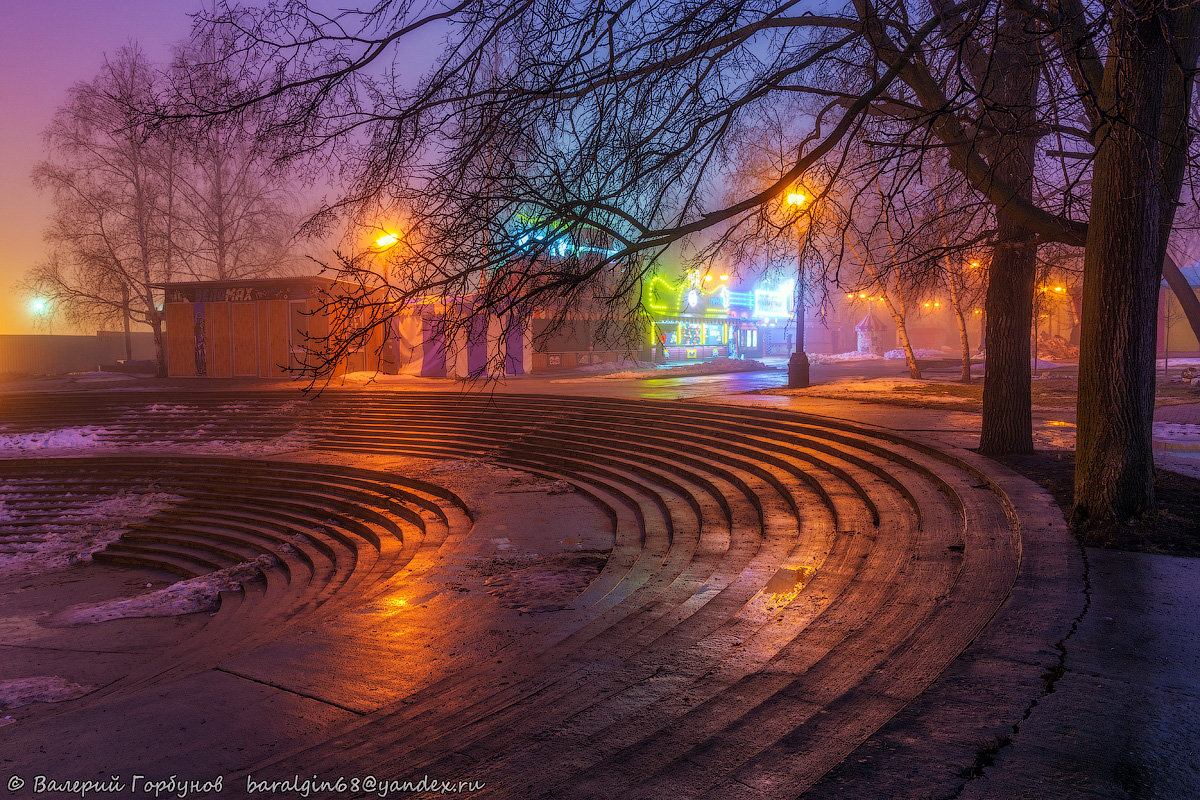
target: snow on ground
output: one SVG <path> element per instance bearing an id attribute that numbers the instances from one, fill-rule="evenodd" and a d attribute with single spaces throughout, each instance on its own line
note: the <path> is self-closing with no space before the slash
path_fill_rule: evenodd
<path id="1" fill-rule="evenodd" d="M 544 493 L 552 495 L 570 493 L 574 491 L 574 486 L 565 480 L 546 480 L 533 475 L 522 474 L 509 480 L 507 485 L 493 491 L 497 494 L 518 493 Z"/>
<path id="2" fill-rule="evenodd" d="M 646 369 L 626 370 L 605 374 L 582 377 L 564 378 L 550 381 L 556 383 L 613 380 L 640 380 L 694 376 L 712 375 L 737 372 L 770 370 L 775 369 L 756 360 L 748 359 L 718 358 L 707 361 L 657 367 L 651 365 Z"/>
<path id="3" fill-rule="evenodd" d="M 193 613 L 216 610 L 219 605 L 219 594 L 224 591 L 241 591 L 243 583 L 259 579 L 261 572 L 277 564 L 273 556 L 263 555 L 254 560 L 222 569 L 208 574 L 177 582 L 167 587 L 138 596 L 91 604 L 76 605 L 57 613 L 52 619 L 53 624 L 70 625 L 87 624 L 126 618 L 178 616 Z"/>
<path id="4" fill-rule="evenodd" d="M 913 352 L 915 358 L 922 359 L 937 359 L 956 358 L 961 356 L 958 352 L 948 348 L 944 349 L 928 349 L 916 348 Z M 906 356 L 903 349 L 896 349 L 887 351 L 884 355 L 884 359 L 904 359 Z"/>
<path id="5" fill-rule="evenodd" d="M 8 434 L 0 433 L 0 453 L 21 453 L 36 451 L 91 448 L 101 445 L 105 429 L 97 426 L 80 426 L 39 432 L 18 434 Z"/>
<path id="6" fill-rule="evenodd" d="M 54 703 L 75 699 L 91 691 L 97 687 L 73 683 L 59 676 L 38 676 L 5 680 L 0 681 L 0 709 L 11 709 L 35 703 Z M 0 725 L 6 724 L 4 720 L 0 720 Z"/>
<path id="7" fill-rule="evenodd" d="M 1069 366 L 1077 366 L 1076 362 L 1055 362 L 1039 358 L 1037 359 L 1031 359 L 1031 368 L 1040 370 L 1053 369 Z"/>
<path id="8" fill-rule="evenodd" d="M 877 354 L 867 352 L 851 351 L 846 353 L 834 354 L 808 354 L 809 360 L 811 365 L 819 365 L 833 363 L 838 363 L 881 360 L 884 358 Z"/>
<path id="9" fill-rule="evenodd" d="M 61 504 L 56 511 L 48 511 L 39 496 L 22 492 L 22 486 L 9 484 L 0 487 L 3 499 L 0 503 L 0 575 L 44 571 L 87 561 L 96 553 L 118 538 L 128 525 L 145 520 L 185 499 L 177 495 L 154 491 L 150 488 L 125 491 L 113 497 L 73 497 L 66 486 L 60 496 Z"/>
<path id="10" fill-rule="evenodd" d="M 172 447 L 181 446 L 186 447 L 189 452 L 197 452 L 211 454 L 234 455 L 243 457 L 268 455 L 308 448 L 308 439 L 298 432 L 294 431 L 272 439 L 250 440 L 225 440 L 219 439 L 186 443 L 172 443 Z"/>
<path id="11" fill-rule="evenodd" d="M 1168 422 L 1155 422 L 1153 426 L 1153 440 L 1161 442 L 1200 445 L 1200 424 Z"/>
<path id="12" fill-rule="evenodd" d="M 591 583 L 603 568 L 607 555 L 598 551 L 576 551 L 578 552 L 552 554 L 535 559 L 526 566 L 515 560 L 495 559 L 497 569 L 493 571 L 483 566 L 476 571 L 490 573 L 484 582 L 485 590 L 503 605 L 527 613 L 555 611 L 563 609 Z"/>
<path id="13" fill-rule="evenodd" d="M 825 383 L 815 384 L 806 389 L 783 390 L 773 390 L 772 393 L 789 394 L 802 394 L 809 396 L 878 402 L 899 400 L 916 402 L 931 407 L 948 406 L 953 407 L 978 405 L 978 400 L 974 396 L 959 394 L 965 390 L 961 385 L 935 381 L 919 380 L 905 377 L 865 378 L 849 378 Z"/>

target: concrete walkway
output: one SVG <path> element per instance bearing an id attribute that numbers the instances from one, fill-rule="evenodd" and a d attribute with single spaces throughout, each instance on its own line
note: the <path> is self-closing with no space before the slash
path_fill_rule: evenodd
<path id="1" fill-rule="evenodd" d="M 976 768 L 964 775 L 939 775 L 939 765 L 955 762 L 961 743 L 937 722 L 957 703 L 956 714 L 986 715 L 988 708 L 1006 696 L 1013 673 L 1021 672 L 1021 656 L 994 650 L 1004 643 L 986 635 L 953 664 L 941 681 L 805 796 L 836 798 L 895 798 L 956 797 L 990 800 L 1200 798 L 1200 617 L 1195 600 L 1200 589 L 1200 559 L 1106 550 L 1082 547 L 1081 573 L 1061 576 L 1078 596 L 1079 615 L 1072 630 L 1059 644 L 1061 670 L 1043 676 L 1046 688 L 1040 697 L 1031 697 L 1025 720 L 1014 727 L 997 726 L 992 738 L 977 742 Z M 913 434 L 924 434 L 958 447 L 972 447 L 978 440 L 979 414 L 780 395 L 705 396 L 704 401 L 772 407 L 833 416 Z M 1074 413 L 1039 411 L 1034 414 L 1037 446 L 1052 449 L 1074 445 Z M 1160 408 L 1156 420 L 1200 424 L 1200 403 Z M 964 696 L 954 690 L 966 677 L 984 673 L 992 690 L 986 695 Z M 1160 466 L 1200 478 L 1200 469 L 1172 453 L 1157 453 Z"/>
<path id="2" fill-rule="evenodd" d="M 455 488 L 478 513 L 471 537 L 448 531 L 426 588 L 395 593 L 405 603 L 364 605 L 340 612 L 353 637 L 312 636 L 318 625 L 300 628 L 293 639 L 160 684 L 148 679 L 133 692 L 12 725 L 0 747 L 0 775 L 51 763 L 101 769 L 98 749 L 167 773 L 192 763 L 231 774 L 254 764 L 294 769 L 432 766 L 451 774 L 485 775 L 505 790 L 476 797 L 578 797 L 639 796 L 781 798 L 1199 798 L 1200 629 L 1192 602 L 1200 582 L 1196 560 L 1081 549 L 1063 534 L 1062 519 L 1046 494 L 1025 479 L 965 451 L 977 434 L 978 414 L 731 392 L 769 384 L 769 374 L 727 379 L 596 382 L 568 393 L 669 399 L 741 407 L 763 426 L 792 424 L 752 414 L 773 408 L 822 415 L 878 430 L 856 433 L 862 460 L 896 431 L 953 459 L 954 470 L 929 462 L 909 444 L 882 465 L 911 481 L 903 458 L 944 476 L 968 505 L 992 496 L 969 470 L 976 463 L 1015 505 L 1019 524 L 980 504 L 966 543 L 938 535 L 956 527 L 934 482 L 912 504 L 937 515 L 904 529 L 903 485 L 881 485 L 865 471 L 827 497 L 832 511 L 860 516 L 857 532 L 828 520 L 829 576 L 845 575 L 835 592 L 815 581 L 793 610 L 816 620 L 850 587 L 860 594 L 822 638 L 792 639 L 795 620 L 758 603 L 782 556 L 807 540 L 789 526 L 785 495 L 804 497 L 803 468 L 781 473 L 777 502 L 754 506 L 772 491 L 752 461 L 728 461 L 765 434 L 746 427 L 727 456 L 722 428 L 673 413 L 630 428 L 638 414 L 667 414 L 666 409 L 624 407 L 604 437 L 576 424 L 596 409 L 554 409 L 516 428 L 509 460 L 542 458 L 543 468 L 579 481 L 578 508 L 556 517 L 557 495 L 532 505 L 526 493 L 494 495 L 493 486 Z M 498 609 L 484 574 L 462 573 L 534 547 L 510 533 L 518 517 L 542 517 L 545 538 L 565 547 L 591 547 L 608 526 L 628 532 L 631 509 L 642 522 L 642 538 L 625 544 L 632 562 L 612 579 L 630 595 L 596 594 L 599 617 L 575 609 L 531 617 L 519 608 Z M 396 452 L 413 454 L 450 434 L 472 458 L 493 452 L 474 427 L 400 430 L 414 416 L 384 397 L 378 410 L 348 405 L 330 416 L 321 448 L 354 453 L 353 464 L 394 437 Z M 423 663 L 414 647 L 440 635 L 447 653 L 466 653 L 476 698 L 442 673 L 404 675 L 397 665 Z M 293 423 L 270 402 L 239 410 L 240 424 L 274 436 Z M 844 472 L 845 432 L 830 421 L 810 457 Z M 113 435 L 147 439 L 120 403 L 155 401 L 111 398 Z M 897 520 L 871 526 L 849 487 L 857 487 Z M 1060 441 L 1072 420 L 1050 413 L 1038 418 L 1039 437 Z M 92 402 L 55 411 L 30 402 L 29 415 L 95 416 Z M 567 387 L 525 380 L 500 391 L 564 393 Z M 1005 549 L 1008 526 L 1021 531 L 1018 557 L 990 561 Z M 397 637 L 397 608 L 429 619 Z M 413 464 L 374 455 L 370 468 L 401 474 Z M 142 753 L 111 736 L 116 725 L 138 734 Z M 992 595 L 988 580 L 1001 569 L 1014 571 Z M 540 636 L 554 643 L 543 660 L 529 640 Z M 361 680 L 344 681 L 345 665 L 360 664 Z M 531 434 L 561 413 L 542 443 Z M 361 433 L 347 432 L 346 414 L 359 414 Z M 555 531 L 563 518 L 573 524 L 571 542 Z M 589 449 L 601 461 L 563 461 Z M 478 418 L 493 425 L 497 413 L 489 403 Z M 957 653 L 930 665 L 925 653 Z M 614 441 L 638 458 L 607 451 Z M 781 446 L 798 432 L 779 428 Z"/>

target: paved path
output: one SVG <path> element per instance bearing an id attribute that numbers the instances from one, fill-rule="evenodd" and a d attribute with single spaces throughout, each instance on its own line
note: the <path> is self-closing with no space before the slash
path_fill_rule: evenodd
<path id="1" fill-rule="evenodd" d="M 1047 709 L 1082 692 L 1076 678 L 1089 670 L 1084 641 L 1103 602 L 1094 581 L 1089 611 L 1085 561 L 1046 495 L 1023 479 L 928 432 L 948 420 L 900 435 L 880 427 L 760 407 L 597 398 L 380 392 L 331 393 L 304 405 L 280 392 L 217 392 L 189 395 L 124 392 L 4 398 L 8 430 L 102 424 L 103 457 L 4 462 L 9 484 L 75 469 L 73 484 L 97 492 L 148 476 L 188 501 L 130 533 L 104 557 L 111 562 L 194 574 L 262 552 L 280 561 L 178 646 L 122 656 L 99 690 L 77 701 L 24 712 L 0 745 L 0 768 L 21 774 L 61 767 L 73 778 L 124 772 L 271 777 L 341 774 L 435 775 L 485 781 L 480 797 L 997 797 L 1041 787 Z M 84 666 L 91 644 L 39 662 L 46 669 Z M 1195 693 L 1180 670 L 1164 691 Z M 1194 786 L 1194 772 L 1149 785 Z M 218 457 L 194 452 L 215 441 L 229 450 Z"/>

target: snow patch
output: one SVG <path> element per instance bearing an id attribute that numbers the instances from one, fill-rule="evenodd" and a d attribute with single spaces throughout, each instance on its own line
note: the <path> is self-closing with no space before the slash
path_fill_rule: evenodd
<path id="1" fill-rule="evenodd" d="M 39 676 L 0 681 L 0 708 L 11 709 L 35 703 L 55 703 L 75 699 L 92 691 L 97 687 L 73 683 L 59 676 Z"/>
<path id="2" fill-rule="evenodd" d="M 1155 422 L 1153 426 L 1153 439 L 1162 442 L 1193 444 L 1200 444 L 1200 424 L 1164 422 Z"/>
<path id="3" fill-rule="evenodd" d="M 813 385 L 807 389 L 785 390 L 773 390 L 772 394 L 799 394 L 818 397 L 854 399 L 878 402 L 901 401 L 914 401 L 931 407 L 944 406 L 972 406 L 978 403 L 977 398 L 959 393 L 964 391 L 962 385 L 902 377 L 880 378 L 852 378 Z"/>
<path id="4" fill-rule="evenodd" d="M 846 353 L 834 354 L 808 354 L 810 364 L 817 365 L 836 363 L 868 361 L 881 360 L 882 356 L 869 352 L 851 351 Z"/>
<path id="5" fill-rule="evenodd" d="M 96 623 L 115 619 L 174 616 L 215 610 L 219 607 L 221 591 L 242 591 L 242 584 L 259 579 L 263 571 L 276 565 L 276 559 L 269 555 L 263 555 L 254 560 L 228 567 L 208 574 L 177 582 L 165 588 L 142 595 L 94 604 L 84 604 L 73 606 L 51 617 L 52 624 L 73 625 Z"/>
<path id="6" fill-rule="evenodd" d="M 119 538 L 128 525 L 145 520 L 165 509 L 184 501 L 184 497 L 164 492 L 127 490 L 113 497 L 92 497 L 76 500 L 67 492 L 60 496 L 61 506 L 48 514 L 36 496 L 23 497 L 19 487 L 5 486 L 6 499 L 0 502 L 0 524 L 8 523 L 9 531 L 0 531 L 0 575 L 29 571 L 40 572 L 88 561 L 97 553 Z"/>
<path id="7" fill-rule="evenodd" d="M 460 460 L 449 460 L 438 462 L 429 468 L 429 472 L 435 473 L 471 472 L 486 468 L 490 465 L 479 459 L 462 459 Z"/>
<path id="8" fill-rule="evenodd" d="M 948 358 L 953 356 L 953 350 L 937 349 L 927 349 L 917 348 L 913 350 L 914 357 L 918 359 L 941 359 Z M 887 351 L 884 355 L 884 359 L 905 359 L 906 355 L 903 349 L 895 349 Z"/>
<path id="9" fill-rule="evenodd" d="M 551 480 L 547 481 L 514 479 L 510 484 L 494 491 L 495 494 L 519 493 L 544 493 L 552 495 L 570 493 L 574 491 L 574 486 L 566 481 L 562 480 Z"/>
<path id="10" fill-rule="evenodd" d="M 83 449 L 102 445 L 101 436 L 107 432 L 103 428 L 96 426 L 82 426 L 38 432 L 19 434 L 0 434 L 0 452 L 20 452 L 67 449 Z"/>
<path id="11" fill-rule="evenodd" d="M 216 439 L 204 442 L 188 443 L 189 448 L 197 452 L 216 454 L 227 454 L 245 456 L 253 456 L 270 455 L 308 448 L 308 439 L 297 431 L 292 431 L 282 436 L 271 439 L 251 440 L 230 440 Z"/>
<path id="12" fill-rule="evenodd" d="M 522 568 L 501 570 L 485 579 L 485 591 L 497 599 L 501 605 L 526 613 L 557 611 L 566 608 L 595 579 L 606 563 L 607 554 L 599 551 L 579 551 L 571 553 L 561 553 L 545 556 Z"/>

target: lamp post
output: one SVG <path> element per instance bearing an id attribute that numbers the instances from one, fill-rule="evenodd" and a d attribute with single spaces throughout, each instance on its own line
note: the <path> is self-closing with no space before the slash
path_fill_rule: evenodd
<path id="1" fill-rule="evenodd" d="M 805 321 L 805 274 L 803 256 L 803 242 L 799 226 L 797 226 L 797 253 L 798 257 L 797 274 L 797 295 L 795 311 L 796 321 L 796 348 L 789 358 L 788 369 L 788 388 L 806 388 L 810 386 L 810 365 L 805 349 L 804 335 Z M 807 197 L 802 193 L 795 192 L 787 194 L 787 204 L 801 210 L 806 205 Z"/>

